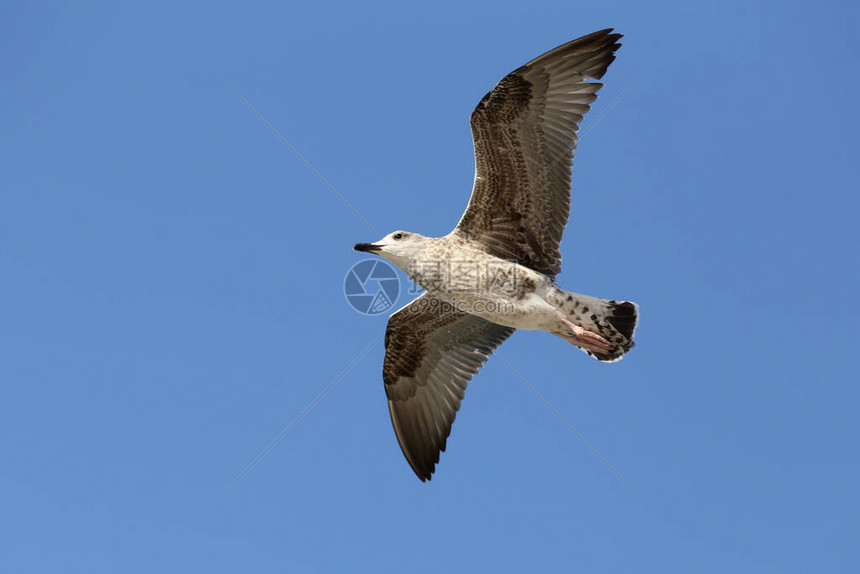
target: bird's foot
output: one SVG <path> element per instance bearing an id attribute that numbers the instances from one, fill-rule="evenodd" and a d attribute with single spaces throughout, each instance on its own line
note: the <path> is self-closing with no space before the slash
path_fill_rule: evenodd
<path id="1" fill-rule="evenodd" d="M 609 353 L 615 349 L 615 345 L 599 335 L 563 319 L 571 333 L 561 332 L 554 333 L 574 345 L 581 348 L 595 353 L 604 354 Z"/>

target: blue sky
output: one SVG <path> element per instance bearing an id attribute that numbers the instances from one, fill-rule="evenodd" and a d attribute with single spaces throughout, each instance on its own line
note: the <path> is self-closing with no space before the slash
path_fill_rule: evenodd
<path id="1" fill-rule="evenodd" d="M 5 4 L 0 11 L 0 190 L 0 447 L 0 570 L 11 572 L 439 572 L 857 572 L 859 390 L 855 362 L 858 317 L 857 142 L 858 8 L 847 2 L 618 3 L 438 3 L 408 8 L 399 4 L 153 3 L 134 8 L 109 3 Z M 433 482 L 419 483 L 403 458 L 391 430 L 381 378 L 382 345 L 380 340 L 231 490 L 224 488 L 384 330 L 386 319 L 354 313 L 343 297 L 343 277 L 362 256 L 350 247 L 376 238 L 227 88 L 228 81 L 379 232 L 407 228 L 430 236 L 448 233 L 465 207 L 474 174 L 468 114 L 504 74 L 558 44 L 608 26 L 626 35 L 587 125 L 631 88 L 582 139 L 575 163 L 572 218 L 564 240 L 561 285 L 572 291 L 639 302 L 642 316 L 636 347 L 621 364 L 602 365 L 548 334 L 517 332 L 499 352 L 634 488 L 633 493 L 495 356 L 472 383 Z"/>

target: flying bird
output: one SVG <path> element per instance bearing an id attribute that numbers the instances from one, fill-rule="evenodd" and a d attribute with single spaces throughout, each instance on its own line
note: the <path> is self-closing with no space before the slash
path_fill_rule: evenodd
<path id="1" fill-rule="evenodd" d="M 402 451 L 418 478 L 429 481 L 445 445 L 468 383 L 502 342 L 518 329 L 547 331 L 564 339 L 602 362 L 619 361 L 632 347 L 639 309 L 633 302 L 602 299 L 565 291 L 554 281 L 561 268 L 560 242 L 569 214 L 572 160 L 580 124 L 602 84 L 598 82 L 614 59 L 621 35 L 608 28 L 585 36 L 551 50 L 507 75 L 479 102 L 470 119 L 474 145 L 476 170 L 470 202 L 455 229 L 443 237 L 426 237 L 413 232 L 395 231 L 373 243 L 355 244 L 354 250 L 375 253 L 398 266 L 426 291 L 390 316 L 385 334 L 384 383 L 393 427 Z"/>

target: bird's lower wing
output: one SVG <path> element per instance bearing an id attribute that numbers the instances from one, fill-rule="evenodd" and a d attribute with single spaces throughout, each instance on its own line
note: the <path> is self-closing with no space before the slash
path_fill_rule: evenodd
<path id="1" fill-rule="evenodd" d="M 512 334 L 514 330 L 456 310 L 431 294 L 425 293 L 395 313 L 390 317 L 385 337 L 386 352 L 383 369 L 383 376 L 393 426 L 403 453 L 416 474 L 422 481 L 430 479 L 441 452 L 445 450 L 447 440 L 468 383 L 484 364 L 497 346 Z"/>

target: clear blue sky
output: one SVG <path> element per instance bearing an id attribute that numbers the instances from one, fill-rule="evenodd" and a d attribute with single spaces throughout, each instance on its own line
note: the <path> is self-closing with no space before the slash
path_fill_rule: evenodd
<path id="1" fill-rule="evenodd" d="M 534 2 L 401 6 L 319 2 L 302 8 L 281 3 L 152 3 L 133 9 L 110 3 L 5 4 L 0 11 L 0 385 L 0 570 L 7 572 L 756 572 L 857 572 L 858 525 L 858 302 L 858 8 L 851 2 L 719 2 L 706 9 L 688 2 Z M 381 377 L 380 341 L 227 493 L 233 479 L 384 330 L 386 317 L 361 317 L 343 299 L 343 279 L 361 256 L 350 247 L 376 238 L 225 86 L 228 81 L 382 234 L 400 227 L 438 236 L 452 229 L 467 202 L 474 172 L 468 114 L 504 74 L 558 44 L 607 26 L 626 35 L 587 126 L 632 84 L 628 93 L 582 139 L 575 164 L 572 219 L 563 244 L 565 289 L 641 304 L 638 346 L 618 365 L 599 364 L 551 334 L 519 332 L 500 348 L 501 355 L 637 490 L 633 493 L 557 419 L 496 356 L 473 381 L 433 482 L 419 483 L 402 456 L 390 425 Z"/>

